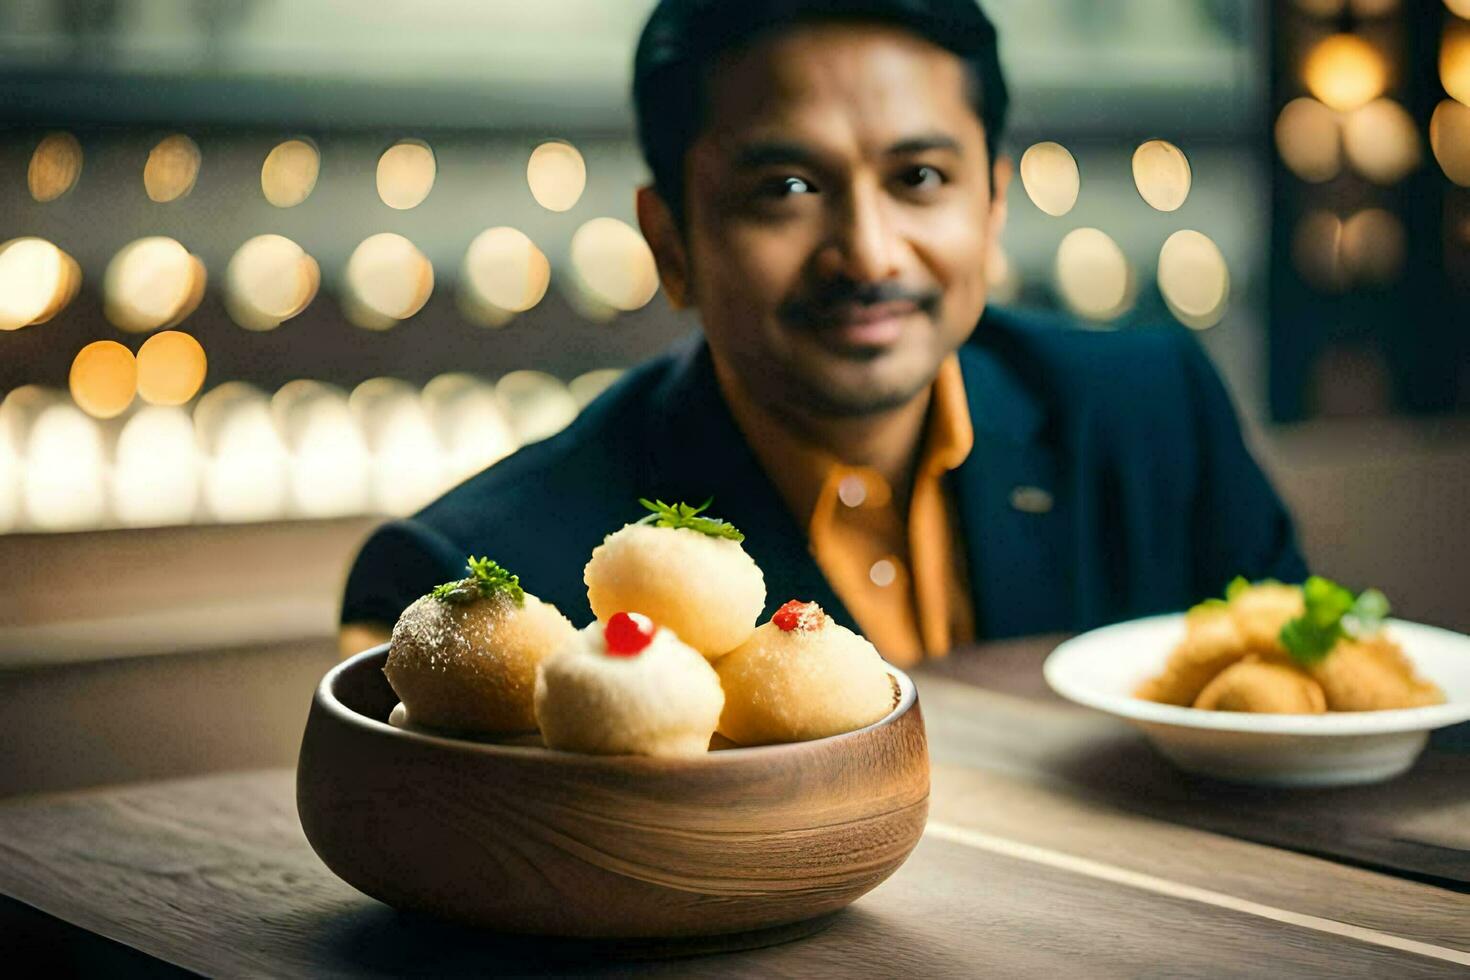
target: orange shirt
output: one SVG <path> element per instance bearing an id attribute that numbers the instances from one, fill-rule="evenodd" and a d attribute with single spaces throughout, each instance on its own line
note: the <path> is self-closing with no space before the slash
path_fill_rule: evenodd
<path id="1" fill-rule="evenodd" d="M 846 465 L 827 449 L 804 443 L 738 392 L 724 391 L 738 426 L 800 524 L 807 528 L 809 548 L 822 571 L 863 632 L 887 660 L 899 666 L 911 665 L 926 655 L 939 656 L 974 639 L 974 618 L 965 557 L 952 498 L 943 477 L 967 459 L 975 439 L 957 356 L 951 355 L 941 366 L 934 384 L 908 508 L 900 507 L 887 480 L 870 468 Z"/>

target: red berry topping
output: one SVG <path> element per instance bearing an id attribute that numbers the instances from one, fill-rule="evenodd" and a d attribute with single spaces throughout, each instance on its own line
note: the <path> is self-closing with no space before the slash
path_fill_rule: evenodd
<path id="1" fill-rule="evenodd" d="M 818 629 L 822 626 L 824 614 L 820 606 L 815 602 L 803 602 L 799 600 L 791 600 L 781 606 L 773 616 L 772 621 L 777 627 L 786 632 L 797 631 L 810 631 Z"/>
<path id="2" fill-rule="evenodd" d="M 618 612 L 610 618 L 604 629 L 606 651 L 609 655 L 629 657 L 638 655 L 651 643 L 657 628 L 650 618 L 638 613 Z"/>

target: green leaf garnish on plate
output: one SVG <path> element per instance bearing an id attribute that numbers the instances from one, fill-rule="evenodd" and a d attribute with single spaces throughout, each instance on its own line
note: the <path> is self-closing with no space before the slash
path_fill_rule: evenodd
<path id="1" fill-rule="evenodd" d="M 1312 575 L 1303 585 L 1305 608 L 1303 615 L 1288 622 L 1282 629 L 1279 636 L 1281 643 L 1299 664 L 1312 665 L 1324 659 L 1341 638 L 1367 636 L 1379 630 L 1390 608 L 1386 597 L 1378 589 L 1368 589 L 1356 596 L 1348 589 L 1328 579 Z"/>
<path id="2" fill-rule="evenodd" d="M 743 542 L 745 536 L 730 523 L 716 518 L 700 516 L 714 500 L 712 496 L 697 508 L 685 503 L 667 504 L 662 501 L 640 498 L 639 503 L 651 512 L 635 523 L 648 524 L 662 528 L 688 529 L 713 537 Z"/>
<path id="3" fill-rule="evenodd" d="M 482 598 L 504 595 L 518 606 L 523 606 L 525 595 L 517 576 L 489 558 L 478 558 L 470 556 L 467 562 L 468 577 L 462 580 L 442 584 L 434 588 L 430 594 L 436 599 L 448 603 L 466 603 Z"/>

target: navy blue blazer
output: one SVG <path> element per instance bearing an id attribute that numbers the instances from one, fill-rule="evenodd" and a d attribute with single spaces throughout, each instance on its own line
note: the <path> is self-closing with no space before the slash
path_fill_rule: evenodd
<path id="1" fill-rule="evenodd" d="M 1231 401 L 1202 349 L 1181 327 L 1104 332 L 1076 330 L 1054 316 L 991 308 L 958 354 L 975 431 L 974 450 L 950 475 L 969 566 L 978 634 L 982 639 L 1082 629 L 1147 614 L 1182 609 L 1223 589 L 1234 575 L 1301 582 L 1307 574 L 1287 512 L 1244 445 Z M 366 543 L 349 573 L 341 621 L 392 624 L 407 605 L 436 584 L 463 576 L 467 555 L 489 556 L 519 574 L 525 589 L 558 606 L 576 625 L 592 621 L 581 572 L 590 553 L 608 534 L 643 515 L 637 497 L 697 503 L 714 496 L 710 513 L 732 522 L 746 534 L 745 548 L 766 574 L 769 613 L 788 599 L 816 600 L 842 624 L 856 626 L 808 551 L 805 534 L 744 441 L 717 388 L 708 347 L 698 333 L 626 374 L 560 434 L 522 450 L 466 481 L 413 517 L 384 524 Z"/>

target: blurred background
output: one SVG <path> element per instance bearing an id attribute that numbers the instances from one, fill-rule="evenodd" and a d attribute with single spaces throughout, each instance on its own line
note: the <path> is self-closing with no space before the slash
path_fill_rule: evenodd
<path id="1" fill-rule="evenodd" d="M 378 521 L 414 510 L 471 473 L 563 427 L 620 372 L 697 326 L 665 303 L 633 215 L 633 191 L 647 176 L 632 138 L 628 91 L 632 48 L 652 0 L 375 0 L 8 0 L 0 9 L 0 487 L 0 727 L 0 794 L 293 760 L 313 684 L 336 657 L 336 608 L 349 560 Z M 1167 320 L 1197 332 L 1234 394 L 1254 449 L 1289 502 L 1314 568 L 1356 587 L 1379 585 L 1404 617 L 1470 630 L 1470 26 L 1470 0 L 990 0 L 1015 103 L 1007 147 L 1019 164 L 1003 253 L 990 271 L 994 301 L 1070 310 L 1082 329 L 1119 330 Z"/>

